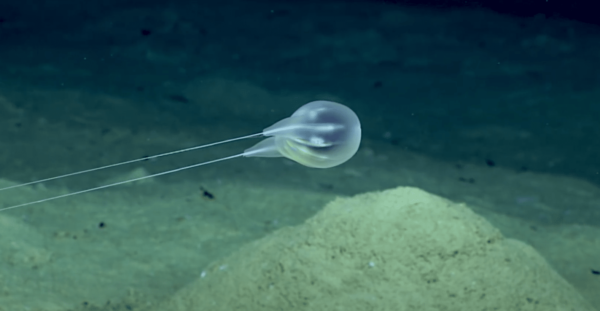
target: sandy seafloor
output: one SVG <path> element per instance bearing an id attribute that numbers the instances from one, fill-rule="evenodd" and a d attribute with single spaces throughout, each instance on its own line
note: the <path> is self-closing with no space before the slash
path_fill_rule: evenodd
<path id="1" fill-rule="evenodd" d="M 508 17 L 484 10 L 439 11 L 388 5 L 326 3 L 301 5 L 227 1 L 205 5 L 102 7 L 81 21 L 74 12 L 70 24 L 36 30 L 32 23 L 14 21 L 9 14 L 0 27 L 4 39 L 0 58 L 0 186 L 23 182 L 258 132 L 314 99 L 332 99 L 352 107 L 361 118 L 364 136 L 361 149 L 350 162 L 329 170 L 308 169 L 285 159 L 241 158 L 137 183 L 0 213 L 0 310 L 126 310 L 153 305 L 199 277 L 209 263 L 281 227 L 300 224 L 333 198 L 401 186 L 413 186 L 458 202 L 465 202 L 508 236 L 530 244 L 595 307 L 600 302 L 600 252 L 599 128 L 597 122 L 600 82 L 596 69 L 600 60 L 599 27 L 565 20 Z M 0 193 L 2 207 L 239 153 L 259 140 L 231 144 Z M 142 29 L 152 30 L 149 36 L 140 35 Z"/>

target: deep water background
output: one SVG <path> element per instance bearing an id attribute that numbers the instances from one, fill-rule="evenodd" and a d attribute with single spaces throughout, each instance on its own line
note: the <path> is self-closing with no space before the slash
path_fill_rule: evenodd
<path id="1" fill-rule="evenodd" d="M 195 123 L 204 108 L 168 86 L 185 84 L 191 80 L 214 75 L 250 81 L 275 92 L 310 91 L 316 93 L 327 93 L 370 104 L 354 107 L 364 118 L 374 120 L 363 131 L 371 139 L 387 140 L 392 145 L 448 161 L 482 163 L 514 169 L 573 176 L 600 184 L 599 137 L 598 117 L 599 55 L 598 26 L 583 3 L 554 1 L 547 5 L 539 1 L 459 3 L 455 1 L 431 1 L 418 5 L 413 1 L 69 1 L 4 1 L 0 6 L 0 48 L 2 84 L 9 89 L 20 81 L 37 86 L 82 88 L 114 94 L 140 93 L 149 99 L 137 108 L 142 112 L 151 106 L 177 118 L 182 126 Z M 157 97 L 171 99 L 164 103 L 153 103 Z M 386 14 L 403 7 L 405 14 Z"/>

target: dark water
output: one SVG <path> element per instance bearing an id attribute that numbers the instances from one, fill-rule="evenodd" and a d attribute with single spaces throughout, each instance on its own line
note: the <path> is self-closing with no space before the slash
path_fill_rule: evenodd
<path id="1" fill-rule="evenodd" d="M 186 123 L 195 122 L 203 107 L 164 87 L 165 82 L 177 84 L 204 77 L 219 75 L 252 82 L 274 92 L 308 91 L 317 94 L 327 92 L 356 102 L 354 109 L 375 123 L 364 128 L 365 135 L 397 146 L 445 160 L 488 163 L 507 168 L 573 176 L 600 184 L 597 117 L 598 61 L 598 26 L 565 18 L 542 15 L 514 16 L 507 7 L 502 15 L 485 8 L 452 7 L 452 2 L 444 2 L 446 7 L 412 6 L 401 14 L 393 13 L 399 4 L 364 1 L 288 1 L 280 2 L 258 1 L 179 2 L 115 1 L 80 2 L 72 1 L 25 1 L 0 5 L 3 83 L 7 88 L 23 78 L 31 85 L 92 89 L 113 94 L 135 92 L 168 99 L 158 108 Z M 534 14 L 535 4 L 514 7 L 515 13 Z M 465 135 L 465 131 L 484 128 L 488 133 Z M 37 70 L 50 65 L 61 72 Z M 562 10 L 572 15 L 574 4 Z M 560 7 L 547 13 L 554 15 Z M 544 6 L 538 12 L 549 11 Z M 489 7 L 498 9 L 494 2 Z"/>

